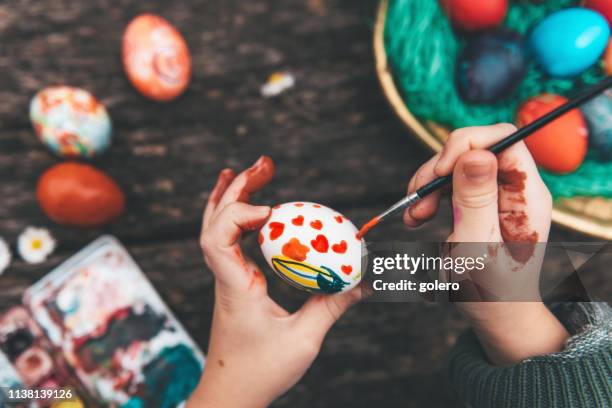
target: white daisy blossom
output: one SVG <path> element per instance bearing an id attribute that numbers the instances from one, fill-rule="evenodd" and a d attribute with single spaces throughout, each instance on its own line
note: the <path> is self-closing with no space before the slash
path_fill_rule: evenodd
<path id="1" fill-rule="evenodd" d="M 276 96 L 291 88 L 295 85 L 295 78 L 290 73 L 286 72 L 276 72 L 271 74 L 265 84 L 261 86 L 260 93 L 265 97 L 271 97 Z"/>
<path id="2" fill-rule="evenodd" d="M 54 250 L 56 246 L 56 242 L 48 230 L 43 228 L 27 227 L 20 235 L 18 238 L 18 251 L 21 257 L 27 262 L 33 264 L 44 262 L 47 258 Z"/>
<path id="3" fill-rule="evenodd" d="M 11 253 L 8 245 L 4 239 L 0 238 L 0 275 L 3 273 L 10 264 L 12 258 L 12 254 Z"/>

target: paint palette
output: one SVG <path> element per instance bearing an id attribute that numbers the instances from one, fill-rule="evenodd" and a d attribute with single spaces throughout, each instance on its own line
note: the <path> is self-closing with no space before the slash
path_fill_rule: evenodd
<path id="1" fill-rule="evenodd" d="M 29 307 L 35 320 L 42 328 L 52 344 L 61 351 L 79 379 L 98 402 L 104 405 L 126 407 L 157 406 L 176 407 L 187 398 L 195 387 L 202 373 L 205 358 L 121 244 L 112 237 L 101 237 L 53 271 L 26 292 L 23 300 Z"/>
<path id="2" fill-rule="evenodd" d="M 65 360 L 53 348 L 29 314 L 28 310 L 23 307 L 19 306 L 10 309 L 0 317 L 0 349 L 7 362 L 17 374 L 23 386 L 53 390 L 71 388 L 77 397 L 74 401 L 80 401 L 79 396 L 83 393 L 80 385 L 72 378 Z M 48 406 L 52 401 L 39 401 L 39 403 L 31 406 Z M 6 386 L 12 389 L 20 388 L 18 384 L 14 386 Z"/>
<path id="3" fill-rule="evenodd" d="M 352 222 L 341 214 L 320 204 L 305 202 L 291 202 L 273 207 L 272 213 L 268 221 L 261 230 L 259 236 L 259 243 L 266 260 L 280 278 L 296 288 L 310 292 L 330 294 L 350 290 L 360 282 L 362 274 L 362 252 L 363 241 L 356 236 L 358 231 Z"/>
<path id="4" fill-rule="evenodd" d="M 0 351 L 0 407 L 17 407 L 17 408 L 30 406 L 28 402 L 24 402 L 22 403 L 9 405 L 9 395 L 7 395 L 6 391 L 11 390 L 15 390 L 26 389 L 19 375 L 10 362 L 7 356 Z"/>

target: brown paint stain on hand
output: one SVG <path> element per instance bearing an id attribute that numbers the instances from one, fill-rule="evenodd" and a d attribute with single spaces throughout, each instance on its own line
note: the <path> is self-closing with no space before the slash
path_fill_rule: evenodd
<path id="1" fill-rule="evenodd" d="M 503 189 L 507 191 L 512 192 L 522 193 L 525 188 L 525 182 L 527 177 L 525 172 L 522 172 L 516 169 L 509 170 L 499 170 L 498 175 L 498 182 Z"/>
<path id="2" fill-rule="evenodd" d="M 535 249 L 535 245 L 538 241 L 538 233 L 530 228 L 528 216 L 524 209 L 526 202 L 524 194 L 527 176 L 525 172 L 515 169 L 509 170 L 500 170 L 498 173 L 498 181 L 501 189 L 508 193 L 514 193 L 506 199 L 519 205 L 514 210 L 500 215 L 500 229 L 503 240 L 507 243 L 506 247 L 513 259 L 521 263 L 526 263 L 533 255 Z"/>
<path id="3" fill-rule="evenodd" d="M 521 263 L 526 263 L 533 255 L 535 249 L 535 245 L 538 241 L 538 232 L 530 230 L 527 214 L 523 211 L 515 211 L 502 215 L 500 221 L 500 229 L 503 240 L 509 245 L 505 245 L 509 251 L 512 258 Z"/>

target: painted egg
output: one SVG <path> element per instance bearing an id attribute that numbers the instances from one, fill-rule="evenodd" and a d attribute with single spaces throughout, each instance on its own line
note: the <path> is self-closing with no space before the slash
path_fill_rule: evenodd
<path id="1" fill-rule="evenodd" d="M 461 96 L 465 101 L 475 103 L 486 103 L 495 102 L 510 95 L 523 78 L 526 71 L 526 64 L 522 40 L 519 34 L 506 30 L 498 30 L 475 37 L 468 42 L 460 54 L 457 62 L 456 75 L 457 87 Z"/>
<path id="2" fill-rule="evenodd" d="M 322 205 L 306 202 L 291 202 L 273 207 L 271 216 L 259 233 L 259 242 L 265 259 L 278 276 L 291 285 L 304 291 L 328 294 L 350 290 L 360 282 L 362 274 L 362 240 L 356 237 L 358 231 L 352 222 L 339 213 Z"/>
<path id="3" fill-rule="evenodd" d="M 146 97 L 159 101 L 169 101 L 179 96 L 188 86 L 191 76 L 191 59 L 189 49 L 182 35 L 166 20 L 159 16 L 151 14 L 143 14 L 133 19 L 126 28 L 123 38 L 123 44 L 122 55 L 124 68 L 129 79 L 135 88 Z"/>
<path id="4" fill-rule="evenodd" d="M 597 62 L 607 45 L 610 32 L 609 24 L 602 15 L 592 10 L 581 8 L 570 8 L 553 13 L 545 18 L 532 30 L 529 40 L 529 46 L 541 68 L 548 74 L 554 77 L 571 77 L 581 73 Z"/>
<path id="5" fill-rule="evenodd" d="M 108 114 L 105 108 L 93 95 L 82 89 L 66 86 L 44 88 L 34 96 L 30 104 L 30 117 L 35 131 L 40 140 L 55 153 L 63 157 L 92 157 L 107 150 L 111 143 L 112 125 Z"/>
<path id="6" fill-rule="evenodd" d="M 612 24 L 612 1 L 608 0 L 586 0 L 584 3 L 584 7 L 597 11 L 605 17 L 609 24 Z"/>
<path id="7" fill-rule="evenodd" d="M 578 109 L 573 109 L 525 139 L 525 142 L 537 165 L 549 171 L 557 173 L 568 173 L 577 169 L 583 161 L 587 152 L 588 138 L 588 132 L 583 115 Z M 543 94 L 527 100 L 519 109 L 517 119 L 518 126 L 523 127 L 563 104 L 568 100 L 560 95 L 550 94 Z"/>
<path id="8" fill-rule="evenodd" d="M 604 54 L 603 61 L 603 67 L 607 75 L 612 75 L 612 40 L 610 40 Z"/>
<path id="9" fill-rule="evenodd" d="M 48 217 L 59 224 L 81 227 L 90 227 L 103 225 L 116 219 L 122 214 L 125 204 L 124 194 L 117 184 L 108 176 L 104 173 L 87 164 L 74 162 L 65 162 L 56 165 L 47 170 L 39 179 L 36 192 L 39 205 Z"/>
<path id="10" fill-rule="evenodd" d="M 589 146 L 595 155 L 599 158 L 606 161 L 612 160 L 612 90 L 607 90 L 602 94 L 583 105 L 581 109 L 586 120 L 589 130 Z"/>
<path id="11" fill-rule="evenodd" d="M 441 5 L 455 26 L 467 31 L 471 31 L 492 28 L 500 25 L 503 21 L 506 15 L 508 8 L 508 0 L 440 0 Z"/>

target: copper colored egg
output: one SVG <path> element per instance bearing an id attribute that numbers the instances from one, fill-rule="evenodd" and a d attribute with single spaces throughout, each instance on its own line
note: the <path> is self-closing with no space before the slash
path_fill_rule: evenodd
<path id="1" fill-rule="evenodd" d="M 551 172 L 562 174 L 573 172 L 581 165 L 587 152 L 588 142 L 588 129 L 583 115 L 579 109 L 573 109 L 526 138 L 525 143 L 533 157 L 536 164 Z M 567 102 L 567 98 L 554 94 L 543 94 L 532 97 L 518 109 L 517 120 L 518 127 L 522 127 L 534 121 Z"/>
<path id="2" fill-rule="evenodd" d="M 145 96 L 158 101 L 169 101 L 180 95 L 188 86 L 191 76 L 191 59 L 189 49 L 182 35 L 166 20 L 159 16 L 151 14 L 144 14 L 134 18 L 127 27 L 123 36 L 122 55 L 124 68 L 129 79 L 135 88 Z"/>
<path id="3" fill-rule="evenodd" d="M 49 218 L 60 224 L 81 227 L 92 227 L 106 224 L 116 219 L 122 214 L 125 204 L 124 194 L 117 184 L 108 176 L 90 165 L 76 162 L 65 162 L 56 165 L 47 170 L 38 181 L 37 190 L 37 199 L 42 209 Z"/>

